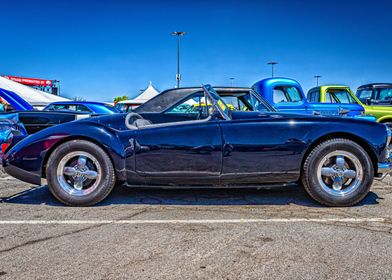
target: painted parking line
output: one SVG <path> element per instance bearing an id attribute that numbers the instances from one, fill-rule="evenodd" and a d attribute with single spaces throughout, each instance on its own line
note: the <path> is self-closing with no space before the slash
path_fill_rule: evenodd
<path id="1" fill-rule="evenodd" d="M 323 223 L 337 222 L 346 223 L 361 223 L 365 222 L 369 223 L 376 222 L 386 222 L 386 218 L 273 218 L 269 219 L 200 219 L 178 220 L 0 220 L 0 225 L 48 225 L 52 224 L 57 225 L 88 225 L 95 224 L 93 225 L 108 224 L 128 224 L 132 225 L 145 224 L 230 224 L 253 223 L 308 223 L 306 222 Z"/>

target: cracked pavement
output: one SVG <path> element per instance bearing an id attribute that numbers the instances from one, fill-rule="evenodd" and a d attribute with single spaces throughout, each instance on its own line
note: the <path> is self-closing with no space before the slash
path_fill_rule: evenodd
<path id="1" fill-rule="evenodd" d="M 0 224 L 0 279 L 268 279 L 392 279 L 392 178 L 388 177 L 384 182 L 375 182 L 370 194 L 358 206 L 347 208 L 331 208 L 323 207 L 311 200 L 301 187 L 285 187 L 268 190 L 244 189 L 165 190 L 153 189 L 130 189 L 118 185 L 108 199 L 94 207 L 84 208 L 65 207 L 56 201 L 50 194 L 46 186 L 36 187 L 23 183 L 0 173 L 0 221 L 23 220 L 174 220 L 273 219 L 280 218 L 285 219 L 308 218 L 320 219 L 337 218 L 356 218 L 360 222 L 313 222 L 247 223 L 149 224 Z M 367 218 L 384 218 L 383 222 L 360 221 Z"/>

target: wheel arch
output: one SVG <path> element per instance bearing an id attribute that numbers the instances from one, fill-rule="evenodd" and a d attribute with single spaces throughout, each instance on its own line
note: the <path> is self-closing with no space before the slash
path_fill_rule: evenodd
<path id="1" fill-rule="evenodd" d="M 311 151 L 320 144 L 326 141 L 333 139 L 345 139 L 350 140 L 356 143 L 362 147 L 368 154 L 371 160 L 373 167 L 374 171 L 374 175 L 377 175 L 377 172 L 378 158 L 376 153 L 368 142 L 362 138 L 356 135 L 344 132 L 335 132 L 337 133 L 332 133 L 324 135 L 315 140 L 307 149 L 303 157 L 301 164 L 301 176 L 302 178 L 303 167 L 305 162 Z"/>
<path id="2" fill-rule="evenodd" d="M 41 167 L 41 174 L 42 178 L 46 178 L 46 171 L 47 163 L 50 157 L 55 150 L 57 148 L 61 145 L 67 142 L 69 142 L 75 140 L 82 140 L 90 142 L 98 146 L 106 153 L 110 160 L 114 168 L 114 173 L 115 171 L 116 178 L 118 178 L 117 170 L 116 169 L 116 165 L 111 154 L 105 145 L 93 138 L 84 136 L 78 136 L 74 135 L 65 138 L 59 141 L 52 145 L 46 153 Z"/>
<path id="3" fill-rule="evenodd" d="M 388 116 L 383 117 L 378 120 L 379 123 L 384 123 L 382 124 L 388 123 L 392 123 L 392 116 L 388 115 Z"/>

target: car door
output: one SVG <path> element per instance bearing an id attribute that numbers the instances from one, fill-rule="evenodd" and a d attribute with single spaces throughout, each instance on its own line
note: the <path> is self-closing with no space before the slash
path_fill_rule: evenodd
<path id="1" fill-rule="evenodd" d="M 216 121 L 212 120 L 201 120 L 199 121 L 191 121 L 154 125 L 141 128 L 137 131 L 134 141 L 136 171 L 140 176 L 144 176 L 150 180 L 150 183 L 166 183 L 181 184 L 190 183 L 194 184 L 213 183 L 217 183 L 221 172 L 222 162 L 222 138 L 220 128 Z"/>
<path id="2" fill-rule="evenodd" d="M 263 117 L 259 117 L 257 121 L 221 121 L 221 126 L 224 144 L 223 149 L 223 163 L 221 179 L 222 184 L 254 183 L 265 184 L 279 182 L 292 182 L 298 180 L 300 172 L 300 167 L 302 159 L 302 154 L 308 144 L 302 140 L 307 128 L 303 127 L 305 124 L 295 122 L 278 114 L 276 117 L 267 114 Z"/>

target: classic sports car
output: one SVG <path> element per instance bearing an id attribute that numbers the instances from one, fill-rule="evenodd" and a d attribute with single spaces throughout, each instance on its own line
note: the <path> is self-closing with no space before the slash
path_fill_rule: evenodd
<path id="1" fill-rule="evenodd" d="M 320 203 L 331 206 L 348 206 L 356 204 L 366 196 L 375 177 L 381 177 L 391 172 L 390 153 L 391 131 L 384 125 L 368 121 L 342 118 L 322 117 L 269 112 L 232 111 L 211 86 L 203 86 L 203 94 L 191 100 L 186 104 L 205 104 L 209 115 L 204 117 L 202 112 L 186 121 L 177 121 L 167 118 L 165 122 L 155 123 L 135 113 L 114 115 L 90 118 L 49 128 L 28 137 L 7 150 L 3 158 L 3 167 L 8 174 L 29 183 L 40 184 L 42 179 L 46 179 L 51 193 L 60 201 L 68 205 L 83 206 L 96 204 L 108 196 L 117 181 L 125 182 L 131 186 L 147 186 L 174 187 L 190 186 L 207 187 L 270 186 L 301 182 L 310 196 Z M 181 99 L 171 107 L 183 104 Z"/>

